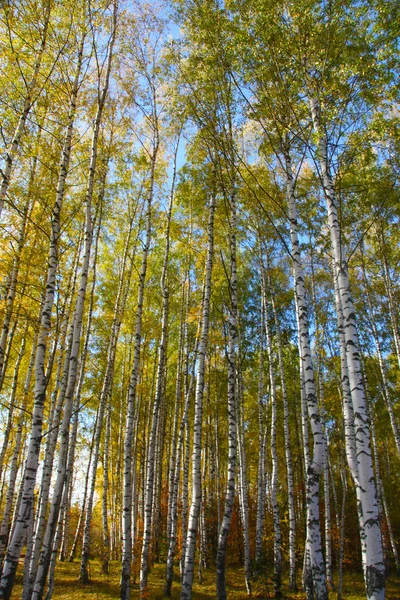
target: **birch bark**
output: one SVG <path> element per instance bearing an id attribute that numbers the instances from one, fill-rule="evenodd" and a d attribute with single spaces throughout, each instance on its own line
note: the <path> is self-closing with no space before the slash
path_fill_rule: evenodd
<path id="1" fill-rule="evenodd" d="M 104 415 L 111 391 L 114 373 L 115 362 L 118 340 L 127 298 L 131 273 L 131 269 L 129 269 L 127 280 L 125 283 L 125 274 L 133 224 L 133 219 L 131 219 L 127 237 L 124 248 L 121 271 L 119 279 L 117 294 L 114 307 L 114 312 L 107 352 L 107 356 L 106 371 L 104 377 L 99 400 L 97 420 L 93 438 L 94 442 L 89 485 L 85 511 L 79 581 L 84 584 L 89 583 L 88 563 L 90 551 L 90 537 L 94 497 L 100 449 L 100 444 L 103 427 Z M 105 472 L 105 478 L 109 474 Z M 107 568 L 104 562 L 104 568 Z"/>
<path id="2" fill-rule="evenodd" d="M 69 364 L 68 378 L 66 390 L 64 411 L 60 435 L 60 446 L 56 481 L 38 569 L 32 594 L 32 600 L 42 600 L 51 559 L 52 548 L 57 530 L 57 526 L 66 477 L 68 452 L 70 437 L 70 424 L 72 413 L 74 396 L 78 371 L 78 361 L 81 342 L 81 336 L 83 316 L 89 271 L 94 226 L 92 214 L 92 205 L 98 155 L 98 145 L 103 112 L 107 96 L 110 78 L 117 23 L 117 3 L 115 0 L 113 8 L 112 30 L 109 43 L 104 83 L 102 89 L 98 93 L 97 109 L 94 124 L 86 193 L 85 198 L 85 220 L 84 251 L 80 274 L 80 280 L 73 321 L 73 336 Z M 106 163 L 99 194 L 99 211 L 101 215 L 108 166 Z M 98 226 L 98 236 L 101 232 L 101 217 Z M 97 255 L 94 259 L 94 282 Z M 97 250 L 98 237 L 96 238 L 96 254 Z"/>
<path id="3" fill-rule="evenodd" d="M 56 198 L 52 213 L 51 224 L 51 229 L 45 299 L 41 312 L 40 326 L 35 364 L 35 382 L 34 405 L 32 419 L 32 426 L 29 440 L 28 451 L 21 490 L 22 494 L 18 517 L 8 549 L 0 582 L 0 597 L 9 600 L 13 586 L 16 569 L 25 538 L 28 525 L 32 517 L 33 497 L 41 443 L 44 410 L 47 382 L 46 374 L 44 369 L 48 337 L 51 325 L 51 317 L 55 292 L 56 273 L 58 265 L 58 245 L 60 233 L 60 220 L 66 182 L 69 166 L 72 139 L 80 75 L 83 57 L 83 41 L 79 49 L 76 73 L 71 93 L 68 121 L 63 146 L 56 193 Z"/>
<path id="4" fill-rule="evenodd" d="M 227 598 L 225 577 L 226 561 L 226 552 L 228 537 L 231 525 L 235 490 L 236 462 L 237 433 L 236 412 L 237 378 L 236 372 L 238 333 L 238 294 L 237 271 L 237 251 L 236 232 L 237 226 L 236 203 L 236 191 L 233 189 L 230 199 L 230 277 L 229 281 L 230 297 L 230 303 L 228 319 L 228 325 L 229 329 L 227 359 L 228 363 L 228 380 L 227 399 L 228 421 L 228 456 L 227 483 L 223 515 L 219 531 L 216 561 L 217 593 L 217 599 L 223 600 Z"/>
<path id="5" fill-rule="evenodd" d="M 277 400 L 275 376 L 274 363 L 274 356 L 272 344 L 272 338 L 268 315 L 268 308 L 267 291 L 271 296 L 270 282 L 264 266 L 264 262 L 262 258 L 262 284 L 264 300 L 265 318 L 265 327 L 268 357 L 270 388 L 271 422 L 270 447 L 272 463 L 271 484 L 271 498 L 274 529 L 274 593 L 275 597 L 281 597 L 281 581 L 282 571 L 280 513 L 278 501 L 279 477 L 279 468 L 276 444 L 277 432 Z"/>
<path id="6" fill-rule="evenodd" d="M 152 206 L 154 186 L 155 169 L 159 142 L 158 137 L 155 137 L 151 162 L 150 183 L 147 201 L 147 207 L 145 219 L 146 223 L 146 230 L 142 256 L 142 261 L 139 275 L 138 300 L 136 313 L 135 332 L 133 367 L 129 386 L 124 445 L 124 481 L 123 504 L 123 548 L 121 582 L 121 600 L 130 600 L 130 586 L 132 551 L 132 455 L 133 439 L 136 404 L 136 393 L 139 371 L 142 335 L 142 321 L 145 283 L 146 279 L 147 262 L 151 238 L 152 214 Z"/>
<path id="7" fill-rule="evenodd" d="M 319 482 L 325 459 L 323 433 L 315 390 L 313 365 L 311 355 L 307 306 L 297 227 L 297 214 L 294 191 L 294 185 L 291 160 L 288 148 L 284 148 L 285 170 L 290 223 L 290 231 L 294 277 L 296 310 L 298 326 L 298 332 L 300 359 L 300 374 L 303 381 L 304 398 L 306 403 L 308 417 L 311 427 L 313 442 L 313 456 L 306 456 L 306 472 L 307 534 L 305 556 L 305 579 L 307 599 L 327 600 L 328 595 L 327 590 L 320 527 L 319 494 Z M 305 424 L 304 433 L 308 426 Z"/>
<path id="8" fill-rule="evenodd" d="M 12 169 L 21 141 L 29 114 L 36 99 L 35 92 L 37 91 L 38 79 L 47 42 L 50 19 L 51 7 L 51 0 L 44 0 L 43 5 L 44 10 L 43 21 L 43 29 L 39 48 L 31 80 L 28 84 L 23 106 L 16 129 L 15 129 L 11 143 L 6 153 L 5 166 L 1 171 L 0 198 L 0 219 L 10 182 Z"/>
<path id="9" fill-rule="evenodd" d="M 336 204 L 335 192 L 328 157 L 328 145 L 326 135 L 322 130 L 320 121 L 321 113 L 318 101 L 312 96 L 310 100 L 311 115 L 314 129 L 319 138 L 318 153 L 317 157 L 320 168 L 324 194 L 326 201 L 331 244 L 333 252 L 335 277 L 337 281 L 339 299 L 343 316 L 346 356 L 351 397 L 353 406 L 356 453 L 356 460 L 358 468 L 357 484 L 360 504 L 359 517 L 359 524 L 363 558 L 363 568 L 367 597 L 372 600 L 382 600 L 385 595 L 385 578 L 382 543 L 376 488 L 372 460 L 370 438 L 370 425 L 366 406 L 365 393 L 360 365 L 359 343 L 355 312 L 348 280 L 348 267 L 341 241 L 341 229 Z"/>
<path id="10" fill-rule="evenodd" d="M 237 448 L 239 468 L 238 478 L 239 482 L 239 501 L 244 547 L 244 566 L 246 590 L 250 597 L 252 593 L 251 580 L 252 574 L 251 567 L 250 544 L 249 521 L 248 494 L 247 461 L 245 443 L 243 395 L 243 386 L 241 369 L 238 366 L 237 381 L 236 410 L 237 434 Z M 238 354 L 238 365 L 241 365 L 240 354 L 240 332 L 238 332 L 239 349 Z"/>
<path id="11" fill-rule="evenodd" d="M 208 336 L 211 292 L 211 283 L 214 247 L 214 228 L 215 196 L 213 191 L 210 201 L 207 235 L 208 239 L 207 246 L 205 285 L 202 318 L 202 323 L 198 354 L 195 402 L 195 409 L 192 462 L 192 499 L 189 518 L 187 537 L 186 541 L 184 571 L 182 585 L 181 600 L 190 600 L 192 595 L 197 528 L 201 502 L 201 466 L 203 401 L 205 366 L 205 362 Z"/>
<path id="12" fill-rule="evenodd" d="M 292 454 L 290 441 L 289 418 L 289 406 L 283 358 L 281 333 L 276 305 L 273 294 L 271 294 L 271 301 L 273 312 L 277 343 L 279 370 L 283 402 L 284 418 L 284 433 L 285 453 L 287 476 L 288 500 L 289 532 L 289 587 L 293 590 L 297 590 L 296 575 L 296 548 L 295 544 L 296 540 L 295 500 L 294 491 L 294 479 Z"/>
<path id="13" fill-rule="evenodd" d="M 258 577 L 261 571 L 263 559 L 263 546 L 262 542 L 265 514 L 265 457 L 266 437 L 267 433 L 265 425 L 265 419 L 264 415 L 265 411 L 264 400 L 264 376 L 263 372 L 264 368 L 264 301 L 261 297 L 260 324 L 259 366 L 258 387 L 258 418 L 259 440 L 258 466 L 257 479 L 257 506 L 256 529 L 255 556 L 255 577 Z"/>
<path id="14" fill-rule="evenodd" d="M 157 429 L 159 420 L 160 405 L 162 401 L 162 397 L 167 346 L 167 337 L 169 302 L 168 275 L 168 270 L 170 246 L 170 234 L 176 175 L 176 158 L 179 140 L 176 147 L 174 163 L 174 168 L 171 186 L 170 197 L 167 213 L 167 219 L 165 235 L 166 242 L 163 263 L 160 285 L 162 298 L 161 337 L 158 353 L 158 361 L 155 391 L 152 414 L 152 420 L 146 469 L 146 485 L 143 540 L 141 557 L 140 576 L 140 598 L 146 598 L 148 593 L 148 559 L 151 536 L 154 474 L 155 466 L 155 450 Z"/>

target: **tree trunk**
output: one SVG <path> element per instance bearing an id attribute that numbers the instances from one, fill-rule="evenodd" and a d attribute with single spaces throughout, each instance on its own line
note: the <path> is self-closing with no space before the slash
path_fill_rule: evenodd
<path id="1" fill-rule="evenodd" d="M 47 378 L 44 370 L 48 336 L 50 331 L 52 310 L 54 301 L 56 277 L 58 265 L 58 246 L 60 231 L 60 221 L 66 181 L 69 165 L 72 137 L 83 54 L 83 40 L 79 50 L 77 68 L 74 83 L 72 88 L 68 121 L 63 147 L 58 179 L 55 202 L 52 213 L 51 224 L 51 230 L 45 298 L 41 313 L 40 326 L 35 365 L 35 382 L 34 405 L 32 419 L 32 424 L 22 486 L 22 495 L 18 518 L 7 552 L 0 583 L 0 597 L 9 600 L 13 586 L 16 569 L 25 538 L 28 525 L 32 517 L 33 495 L 39 459 L 43 422 L 43 416 L 47 384 Z"/>
<path id="2" fill-rule="evenodd" d="M 139 274 L 138 301 L 136 314 L 133 368 L 129 386 L 125 433 L 124 452 L 123 532 L 122 539 L 123 548 L 121 582 L 121 600 L 130 600 L 130 586 L 132 551 L 132 453 L 136 403 L 136 392 L 139 374 L 141 344 L 142 338 L 142 322 L 145 282 L 146 280 L 147 262 L 151 238 L 152 214 L 152 206 L 156 160 L 159 142 L 157 137 L 154 145 L 151 161 L 150 186 L 147 200 L 146 223 L 146 233 L 142 256 L 141 270 Z"/>
<path id="3" fill-rule="evenodd" d="M 295 291 L 295 298 L 297 318 L 300 359 L 300 374 L 303 379 L 304 400 L 306 404 L 308 417 L 311 427 L 313 443 L 313 457 L 306 457 L 307 482 L 306 487 L 307 519 L 307 534 L 305 554 L 305 579 L 307 599 L 326 600 L 328 596 L 326 582 L 320 527 L 319 492 L 319 482 L 325 458 L 322 424 L 315 392 L 314 375 L 310 344 L 307 306 L 297 227 L 297 213 L 294 192 L 294 187 L 291 161 L 288 149 L 284 149 L 287 195 L 289 207 L 290 229 Z M 304 425 L 304 434 L 308 425 Z"/>
<path id="4" fill-rule="evenodd" d="M 229 308 L 228 323 L 229 332 L 227 353 L 228 369 L 227 407 L 228 413 L 228 456 L 227 483 L 222 521 L 219 532 L 216 562 L 217 592 L 217 600 L 227 600 L 225 575 L 226 563 L 226 552 L 228 537 L 231 525 L 235 490 L 236 464 L 237 431 L 236 414 L 237 378 L 237 363 L 238 325 L 238 295 L 237 272 L 237 254 L 236 231 L 237 226 L 236 203 L 236 190 L 234 189 L 230 197 L 230 274 L 229 283 L 231 304 Z"/>
<path id="5" fill-rule="evenodd" d="M 335 279 L 337 279 L 338 293 L 343 316 L 346 356 L 351 396 L 354 412 L 354 422 L 357 466 L 359 471 L 354 479 L 359 491 L 358 497 L 361 505 L 359 513 L 359 522 L 363 562 L 363 568 L 367 598 L 373 600 L 383 599 L 385 595 L 385 575 L 383 559 L 382 538 L 379 518 L 377 497 L 372 460 L 370 438 L 370 425 L 366 407 L 365 393 L 360 365 L 359 341 L 354 307 L 350 292 L 348 277 L 348 268 L 341 242 L 341 229 L 337 209 L 332 176 L 330 170 L 328 156 L 328 146 L 325 134 L 320 132 L 320 106 L 313 96 L 310 103 L 314 129 L 319 136 L 318 156 L 327 208 L 329 229 L 334 260 Z"/>
<path id="6" fill-rule="evenodd" d="M 5 166 L 1 173 L 0 196 L 0 218 L 1 216 L 11 177 L 11 173 L 14 161 L 19 148 L 29 114 L 36 99 L 34 96 L 36 91 L 39 73 L 41 68 L 43 58 L 46 48 L 51 8 L 51 0 L 44 0 L 43 30 L 40 45 L 36 59 L 31 81 L 27 85 L 27 92 L 24 99 L 24 103 L 17 126 L 14 132 L 12 140 L 6 154 Z"/>
<path id="7" fill-rule="evenodd" d="M 141 556 L 140 577 L 140 598 L 146 598 L 148 594 L 148 560 L 151 537 L 154 476 L 155 466 L 155 457 L 156 443 L 159 419 L 160 406 L 162 402 L 162 397 L 167 347 L 167 337 L 169 302 L 169 293 L 167 280 L 170 248 L 170 232 L 176 173 L 176 148 L 175 157 L 175 165 L 172 180 L 169 205 L 167 211 L 167 221 L 165 235 L 166 243 L 160 284 L 162 299 L 161 332 L 161 338 L 158 351 L 158 360 L 154 402 L 153 403 L 151 427 L 146 468 L 146 484 L 143 540 Z"/>
<path id="8" fill-rule="evenodd" d="M 211 290 L 211 283 L 214 247 L 214 228 L 215 196 L 212 192 L 209 210 L 209 219 L 207 231 L 208 237 L 204 295 L 202 317 L 202 322 L 198 354 L 195 402 L 194 428 L 193 443 L 192 466 L 192 495 L 185 551 L 184 571 L 182 585 L 181 600 L 190 600 L 192 595 L 197 528 L 201 502 L 201 464 L 203 400 L 206 353 L 209 325 Z"/>
<path id="9" fill-rule="evenodd" d="M 285 452 L 287 476 L 288 500 L 289 534 L 289 586 L 291 590 L 297 590 L 296 575 L 296 528 L 295 511 L 294 480 L 292 454 L 290 441 L 289 418 L 289 407 L 285 373 L 284 368 L 282 348 L 282 341 L 280 331 L 279 321 L 274 298 L 274 294 L 271 294 L 271 302 L 273 311 L 278 353 L 278 358 L 284 413 L 284 434 Z"/>
<path id="10" fill-rule="evenodd" d="M 268 315 L 268 306 L 267 293 L 272 296 L 268 274 L 266 273 L 262 258 L 261 257 L 262 280 L 265 314 L 265 326 L 269 368 L 270 392 L 271 416 L 271 425 L 270 446 L 272 463 L 271 484 L 271 496 L 274 530 L 274 593 L 275 597 L 281 597 L 281 591 L 282 564 L 281 553 L 281 540 L 280 513 L 278 500 L 279 480 L 279 469 L 276 443 L 277 433 L 277 400 L 274 365 L 274 357 L 272 345 L 272 338 Z M 268 263 L 266 268 L 268 269 Z"/>

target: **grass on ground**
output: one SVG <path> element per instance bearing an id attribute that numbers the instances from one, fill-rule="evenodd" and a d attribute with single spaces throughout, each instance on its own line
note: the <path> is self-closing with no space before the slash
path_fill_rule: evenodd
<path id="1" fill-rule="evenodd" d="M 120 564 L 116 562 L 111 563 L 109 576 L 102 575 L 98 561 L 90 561 L 90 568 L 91 583 L 84 587 L 78 582 L 79 562 L 57 564 L 55 590 L 53 596 L 53 600 L 117 600 L 119 596 L 119 586 Z M 244 600 L 248 598 L 245 588 L 243 569 L 237 566 L 230 566 L 227 570 L 227 594 L 228 600 Z M 346 600 L 360 600 L 365 598 L 362 573 L 345 573 L 342 598 Z M 193 589 L 193 600 L 202 600 L 215 599 L 215 569 L 210 569 L 203 572 L 203 582 L 201 586 L 196 579 Z M 158 600 L 163 598 L 164 572 L 164 565 L 159 564 L 154 566 L 149 578 L 150 600 Z M 273 598 L 273 586 L 271 578 L 265 579 L 253 583 L 253 597 L 265 599 Z M 387 582 L 387 600 L 400 600 L 400 579 L 392 573 Z M 284 580 L 282 588 L 283 598 L 304 600 L 305 596 L 301 591 L 294 593 L 288 589 L 287 580 Z M 18 574 L 11 600 L 21 599 L 22 594 L 22 575 Z M 180 586 L 177 571 L 176 573 L 171 598 L 176 600 L 180 599 Z M 132 599 L 138 598 L 138 584 L 132 586 Z M 329 600 L 336 599 L 336 593 L 330 591 Z M 300 573 L 298 579 L 300 581 Z"/>

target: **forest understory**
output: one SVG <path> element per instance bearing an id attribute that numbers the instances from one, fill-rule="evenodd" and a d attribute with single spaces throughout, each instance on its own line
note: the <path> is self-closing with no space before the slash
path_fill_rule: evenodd
<path id="1" fill-rule="evenodd" d="M 56 586 L 53 596 L 54 600 L 112 600 L 120 598 L 120 564 L 115 561 L 111 562 L 109 575 L 102 574 L 100 562 L 90 561 L 90 583 L 86 585 L 79 584 L 79 563 L 62 563 L 57 567 Z M 242 566 L 237 564 L 228 566 L 227 585 L 227 600 L 245 600 L 249 598 L 243 579 Z M 365 598 L 363 577 L 361 572 L 349 571 L 345 569 L 344 574 L 342 600 L 360 600 Z M 215 600 L 215 569 L 208 569 L 203 572 L 203 581 L 201 585 L 195 580 L 193 587 L 193 600 Z M 155 564 L 149 575 L 149 600 L 159 600 L 167 598 L 163 593 L 165 575 L 165 564 Z M 258 581 L 254 583 L 252 597 L 264 600 L 274 599 L 272 570 L 266 576 L 260 576 Z M 400 599 L 400 578 L 392 573 L 387 580 L 387 600 L 396 600 Z M 305 600 L 306 596 L 304 592 L 290 590 L 288 579 L 284 577 L 282 587 L 282 599 Z M 22 575 L 18 574 L 12 600 L 19 600 L 22 595 Z M 180 599 L 180 587 L 179 576 L 175 576 L 170 597 L 175 600 Z M 138 581 L 132 588 L 132 598 L 139 597 L 139 585 Z M 329 592 L 329 600 L 337 599 L 337 590 Z M 337 581 L 337 573 L 333 572 L 334 580 Z M 299 579 L 302 574 L 298 573 Z"/>

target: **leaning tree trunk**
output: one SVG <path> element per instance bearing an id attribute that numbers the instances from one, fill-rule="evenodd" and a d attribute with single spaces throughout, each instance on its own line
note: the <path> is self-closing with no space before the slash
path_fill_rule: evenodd
<path id="1" fill-rule="evenodd" d="M 48 337 L 51 325 L 51 317 L 54 300 L 58 262 L 58 247 L 60 232 L 60 221 L 66 181 L 69 165 L 73 130 L 83 53 L 83 41 L 79 49 L 77 69 L 71 93 L 68 121 L 63 147 L 55 200 L 51 221 L 51 230 L 45 298 L 41 312 L 40 325 L 35 364 L 35 386 L 32 425 L 28 446 L 28 450 L 23 479 L 21 486 L 22 494 L 18 517 L 8 549 L 0 583 L 0 597 L 9 600 L 13 586 L 16 569 L 26 535 L 27 528 L 32 518 L 32 514 L 34 495 L 34 489 L 38 467 L 42 433 L 44 407 L 48 380 L 45 370 L 45 362 Z"/>
<path id="2" fill-rule="evenodd" d="M 81 268 L 80 281 L 73 319 L 73 333 L 71 349 L 69 359 L 68 377 L 66 386 L 64 410 L 60 433 L 60 447 L 59 451 L 57 473 L 52 500 L 41 552 L 40 559 L 32 594 L 32 600 L 42 600 L 51 559 L 53 546 L 57 531 L 60 509 L 66 481 L 68 452 L 70 437 L 70 427 L 75 389 L 78 371 L 78 361 L 81 338 L 83 315 L 89 269 L 90 255 L 93 235 L 92 210 L 91 204 L 93 187 L 93 181 L 89 180 L 89 192 L 86 197 L 86 212 L 85 233 L 84 254 Z"/>
<path id="3" fill-rule="evenodd" d="M 35 179 L 38 161 L 38 157 L 34 155 L 32 167 L 30 171 L 29 180 L 27 191 L 27 197 L 22 210 L 22 217 L 18 233 L 17 246 L 13 262 L 9 283 L 7 287 L 6 298 L 6 303 L 0 338 L 0 392 L 4 379 L 5 354 L 10 326 L 14 308 L 14 304 L 17 293 L 19 269 L 27 237 L 27 225 L 33 209 L 34 203 L 32 191 Z M 37 148 L 41 138 L 42 128 L 40 127 L 36 143 Z"/>
<path id="4" fill-rule="evenodd" d="M 10 182 L 13 164 L 19 148 L 29 114 L 36 99 L 34 94 L 37 90 L 38 78 L 41 67 L 44 54 L 46 49 L 51 8 L 51 0 L 44 0 L 43 31 L 40 46 L 36 59 L 31 80 L 27 86 L 27 92 L 24 100 L 24 104 L 10 146 L 7 151 L 6 155 L 5 166 L 1 173 L 0 196 L 0 218 Z"/>
<path id="5" fill-rule="evenodd" d="M 117 6 L 115 2 L 114 7 L 112 30 L 108 52 L 106 72 L 103 88 L 98 96 L 98 102 L 94 125 L 85 202 L 85 219 L 84 252 L 81 268 L 80 280 L 73 321 L 73 337 L 69 363 L 68 379 L 65 397 L 65 404 L 60 436 L 60 446 L 56 481 L 38 569 L 32 595 L 32 600 L 42 600 L 47 576 L 50 565 L 53 542 L 57 531 L 57 527 L 64 486 L 66 480 L 68 451 L 70 438 L 70 424 L 72 413 L 74 396 L 78 371 L 78 360 L 80 348 L 83 315 L 89 271 L 93 232 L 92 205 L 98 156 L 98 147 L 102 117 L 108 91 L 116 32 Z M 99 211 L 101 215 L 107 169 L 107 163 L 99 195 Z M 101 217 L 98 226 L 98 237 L 101 230 Z M 97 256 L 94 257 L 94 268 L 95 268 Z"/>
<path id="6" fill-rule="evenodd" d="M 343 316 L 346 351 L 351 397 L 354 413 L 354 423 L 356 451 L 356 459 L 358 471 L 355 481 L 361 506 L 359 512 L 359 523 L 365 584 L 367 597 L 372 600 L 382 600 L 385 596 L 385 574 L 381 531 L 370 441 L 370 426 L 365 397 L 365 393 L 360 364 L 360 349 L 355 311 L 350 291 L 348 276 L 348 267 L 342 246 L 341 228 L 337 208 L 332 175 L 330 169 L 328 155 L 328 144 L 326 136 L 321 130 L 320 115 L 320 107 L 318 102 L 313 96 L 310 100 L 311 114 L 314 128 L 319 137 L 318 158 L 327 207 L 328 221 L 333 255 L 335 276 L 337 280 L 339 300 Z"/>
<path id="7" fill-rule="evenodd" d="M 202 314 L 202 322 L 198 354 L 196 386 L 192 464 L 192 496 L 186 542 L 184 570 L 182 585 L 181 600 L 190 600 L 192 595 L 197 529 L 201 503 L 201 466 L 202 432 L 203 397 L 204 387 L 205 365 L 209 323 L 211 292 L 211 283 L 214 248 L 214 229 L 215 195 L 212 191 L 209 212 L 209 218 L 207 232 L 208 236 L 204 296 Z"/>
<path id="8" fill-rule="evenodd" d="M 370 288 L 366 272 L 362 244 L 361 247 L 361 268 L 364 282 L 365 296 L 367 307 L 368 307 L 367 316 L 371 329 L 372 336 L 375 343 L 380 371 L 382 380 L 382 387 L 383 397 L 389 414 L 389 418 L 398 454 L 400 455 L 400 435 L 393 408 L 392 402 L 390 396 L 389 387 L 387 379 L 380 340 L 375 320 L 373 304 L 372 303 Z"/>
<path id="9" fill-rule="evenodd" d="M 7 494 L 3 515 L 0 528 L 0 566 L 2 565 L 5 551 L 6 549 L 11 527 L 11 517 L 18 471 L 18 463 L 21 451 L 23 436 L 23 428 L 26 417 L 26 408 L 33 371 L 37 344 L 37 335 L 35 334 L 32 346 L 31 355 L 24 383 L 23 396 L 20 408 L 20 414 L 18 421 L 14 447 L 11 460 Z"/>
<path id="10" fill-rule="evenodd" d="M 49 416 L 47 422 L 47 432 L 43 436 L 46 440 L 39 499 L 36 514 L 31 552 L 26 555 L 25 561 L 28 562 L 27 569 L 29 573 L 29 579 L 24 581 L 23 600 L 29 600 L 31 595 L 36 576 L 45 529 L 48 512 L 48 504 L 55 452 L 57 444 L 61 415 L 64 403 L 69 369 L 69 361 L 73 337 L 73 321 L 69 327 L 70 331 L 66 337 L 72 309 L 72 300 L 74 296 L 79 263 L 80 241 L 77 245 L 74 262 L 73 272 L 67 288 L 66 304 L 69 300 L 68 308 L 61 331 L 61 336 L 58 365 L 54 390 L 53 389 Z"/>

